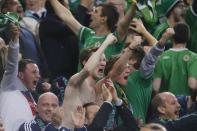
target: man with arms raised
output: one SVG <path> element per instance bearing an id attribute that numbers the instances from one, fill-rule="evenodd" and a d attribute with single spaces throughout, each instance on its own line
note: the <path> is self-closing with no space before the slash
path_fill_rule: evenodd
<path id="1" fill-rule="evenodd" d="M 96 98 L 95 91 L 94 87 L 97 80 L 103 77 L 103 72 L 106 64 L 105 57 L 103 53 L 106 48 L 112 43 L 116 41 L 116 38 L 111 34 L 109 34 L 106 39 L 96 52 L 93 50 L 92 52 L 91 49 L 86 49 L 87 54 L 82 53 L 81 59 L 82 57 L 83 59 L 81 62 L 84 66 L 82 70 L 78 73 L 72 76 L 68 83 L 67 87 L 66 87 L 64 100 L 63 105 L 65 112 L 65 116 L 63 119 L 63 126 L 67 127 L 68 128 L 73 128 L 73 123 L 71 119 L 71 111 L 72 111 L 77 108 L 75 107 L 77 106 L 81 106 L 86 103 L 90 102 L 95 101 Z M 94 54 L 93 51 L 95 52 Z M 87 58 L 90 57 L 89 59 Z"/>
<path id="2" fill-rule="evenodd" d="M 115 7 L 110 3 L 106 4 L 102 4 L 96 7 L 94 11 L 90 13 L 91 15 L 90 20 L 91 20 L 90 24 L 90 28 L 81 25 L 73 16 L 69 10 L 64 7 L 56 0 L 48 0 L 50 1 L 52 6 L 53 6 L 56 13 L 70 28 L 78 37 L 81 44 L 82 48 L 86 48 L 95 45 L 100 45 L 104 41 L 106 37 L 109 33 L 113 32 L 117 35 L 118 41 L 123 41 L 126 35 L 130 22 L 132 19 L 135 13 L 136 7 L 136 0 L 125 16 L 120 20 L 118 24 L 117 24 L 119 17 L 119 15 Z M 106 49 L 105 53 L 107 58 L 111 55 L 120 53 L 123 47 L 123 44 L 114 44 L 116 45 L 111 45 Z"/>
<path id="3" fill-rule="evenodd" d="M 32 91 L 35 91 L 36 86 L 39 79 L 40 78 L 38 66 L 31 60 L 21 60 L 18 64 L 19 44 L 19 29 L 16 25 L 12 24 L 8 27 L 10 28 L 11 38 L 8 51 L 8 57 L 3 78 L 1 82 L 0 97 L 0 117 L 1 115 L 5 125 L 5 130 L 8 131 L 16 131 L 23 122 L 30 120 L 35 116 L 35 102 L 31 94 Z"/>

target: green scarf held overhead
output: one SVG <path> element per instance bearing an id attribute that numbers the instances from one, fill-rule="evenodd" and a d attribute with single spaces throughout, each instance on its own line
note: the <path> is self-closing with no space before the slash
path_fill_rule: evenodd
<path id="1" fill-rule="evenodd" d="M 136 0 L 138 1 L 137 4 L 137 12 L 135 17 L 138 18 L 140 18 L 143 22 L 146 28 L 150 31 L 152 30 L 154 26 L 158 24 L 158 19 L 159 21 L 158 15 L 156 9 L 156 0 Z M 129 9 L 133 2 L 133 0 L 127 0 L 127 10 Z"/>
<path id="2" fill-rule="evenodd" d="M 6 14 L 0 13 L 0 31 L 6 29 L 10 23 L 15 23 L 13 24 L 19 25 L 19 15 L 18 17 L 17 13 L 11 12 L 7 12 Z"/>

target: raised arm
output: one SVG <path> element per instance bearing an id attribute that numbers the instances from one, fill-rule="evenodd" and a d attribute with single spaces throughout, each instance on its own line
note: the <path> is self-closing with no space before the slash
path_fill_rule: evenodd
<path id="1" fill-rule="evenodd" d="M 118 40 L 116 38 L 113 34 L 109 34 L 103 43 L 96 52 L 92 54 L 93 55 L 89 58 L 84 67 L 81 71 L 72 77 L 71 78 L 70 82 L 68 82 L 74 86 L 76 86 L 82 84 L 82 83 L 89 75 L 90 74 L 91 74 L 98 65 L 101 57 L 108 45 L 113 44 L 111 43 L 116 43 L 114 42 Z"/>
<path id="2" fill-rule="evenodd" d="M 163 52 L 165 48 L 165 44 L 166 42 L 169 38 L 170 37 L 174 34 L 174 30 L 172 28 L 168 28 L 162 36 L 160 40 L 158 41 L 156 45 L 153 46 L 143 59 L 141 63 L 140 70 L 141 75 L 142 77 L 147 79 L 148 78 L 152 76 L 155 66 L 157 60 L 159 55 Z"/>
<path id="3" fill-rule="evenodd" d="M 108 77 L 112 79 L 112 81 L 124 71 L 122 70 L 124 70 L 127 63 L 132 54 L 132 51 L 133 47 L 134 47 L 141 44 L 140 41 L 139 41 L 136 39 L 134 39 L 130 45 L 125 49 L 123 53 L 120 57 L 115 63 L 113 66 L 112 70 L 109 72 Z"/>
<path id="4" fill-rule="evenodd" d="M 82 26 L 73 16 L 69 9 L 66 8 L 57 1 L 59 0 L 47 0 L 50 1 L 50 2 L 54 9 L 56 13 L 60 18 L 61 19 L 65 22 L 68 27 L 70 27 L 71 30 L 77 35 L 79 34 L 77 33 L 81 30 L 80 29 Z"/>
<path id="5" fill-rule="evenodd" d="M 128 32 L 128 28 L 130 24 L 130 23 L 135 15 L 137 6 L 135 5 L 137 4 L 136 0 L 133 0 L 133 4 L 132 5 L 127 12 L 125 16 L 121 18 L 117 26 L 118 38 L 119 41 L 125 40 L 124 39 L 126 36 L 127 30 Z"/>
<path id="6" fill-rule="evenodd" d="M 136 20 L 136 19 L 132 21 L 129 28 L 130 28 L 135 31 L 141 34 L 147 41 L 150 46 L 152 46 L 156 44 L 157 42 L 157 41 L 146 29 L 143 24 L 141 20 Z"/>
<path id="7" fill-rule="evenodd" d="M 157 59 L 159 55 L 163 52 L 165 48 L 164 45 L 169 37 L 171 37 L 174 33 L 173 29 L 171 28 L 167 29 L 165 33 L 163 34 L 161 40 L 160 38 L 159 42 L 148 32 L 141 21 L 133 21 L 130 28 L 131 28 L 141 34 L 148 42 L 150 46 L 153 46 L 149 52 L 146 55 L 143 59 L 140 66 L 140 70 L 139 70 L 142 77 L 146 79 L 150 78 L 153 72 L 155 65 Z"/>
<path id="8" fill-rule="evenodd" d="M 161 71 L 157 68 L 160 68 L 161 67 L 159 61 L 158 62 L 155 67 L 156 59 L 159 57 L 155 55 L 154 54 L 153 52 L 151 56 L 151 52 L 158 50 L 159 51 L 158 49 L 163 47 L 164 48 L 166 42 L 174 33 L 174 32 L 173 28 L 168 28 L 162 36 L 158 43 L 153 47 L 152 48 L 150 52 L 150 53 L 147 54 L 147 57 L 151 57 L 152 55 L 153 59 L 155 56 L 155 60 L 153 60 L 152 65 L 152 67 L 149 67 L 149 74 L 147 74 L 147 77 L 150 73 L 151 75 L 154 69 L 155 69 L 156 74 L 159 75 L 159 76 L 156 76 L 153 81 L 153 90 L 157 93 L 158 93 L 161 85 L 161 80 L 162 80 L 160 76 L 160 75 L 161 75 Z M 148 60 L 148 58 L 143 58 L 145 59 L 144 62 Z M 158 56 L 160 53 L 158 54 L 157 52 Z"/>
<path id="9" fill-rule="evenodd" d="M 7 89 L 15 90 L 11 88 L 14 87 L 11 85 L 15 82 L 13 81 L 16 80 L 18 72 L 18 62 L 19 46 L 19 30 L 18 26 L 14 25 L 15 24 L 10 24 L 9 29 L 9 30 L 11 34 L 11 40 L 9 44 L 7 60 L 5 68 L 5 70 L 2 81 L 1 82 L 1 89 L 4 90 L 9 90 Z"/>

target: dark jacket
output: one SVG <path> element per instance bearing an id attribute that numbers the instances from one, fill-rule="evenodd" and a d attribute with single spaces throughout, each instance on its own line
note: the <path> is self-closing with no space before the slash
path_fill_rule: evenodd
<path id="1" fill-rule="evenodd" d="M 106 102 L 104 102 L 99 111 L 95 117 L 92 124 L 88 126 L 87 127 L 88 131 L 103 131 L 108 119 L 110 114 L 112 110 L 112 105 L 110 103 Z M 123 125 L 119 126 L 112 131 L 137 131 L 139 129 L 135 120 L 131 112 L 126 106 L 122 105 L 123 106 L 117 106 L 117 110 L 123 122 Z"/>
<path id="2" fill-rule="evenodd" d="M 168 120 L 160 119 L 159 117 L 155 117 L 149 122 L 154 123 L 158 123 L 164 126 L 167 130 L 168 131 L 196 131 L 197 129 L 197 112 L 187 115 L 184 116 L 179 118 L 180 119 L 174 120 Z"/>

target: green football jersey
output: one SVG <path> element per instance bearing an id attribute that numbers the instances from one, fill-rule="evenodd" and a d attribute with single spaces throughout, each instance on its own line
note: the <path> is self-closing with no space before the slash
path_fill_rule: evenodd
<path id="1" fill-rule="evenodd" d="M 146 1 L 138 2 L 137 7 L 138 7 L 138 11 L 137 15 L 141 18 L 146 28 L 150 31 L 152 31 L 153 27 L 155 27 L 158 23 L 159 21 L 156 9 L 156 0 L 148 0 Z"/>
<path id="2" fill-rule="evenodd" d="M 166 29 L 170 27 L 168 21 L 167 23 L 167 19 L 166 21 L 162 22 L 160 25 L 156 26 L 153 32 L 153 36 L 158 40 L 160 39 L 162 35 L 165 31 Z"/>
<path id="3" fill-rule="evenodd" d="M 159 18 L 157 14 L 156 7 L 156 0 L 149 0 L 143 1 L 145 0 L 139 0 L 137 6 L 136 18 L 140 18 L 143 22 L 143 23 L 145 26 L 147 30 L 151 32 L 154 27 L 159 23 Z M 126 10 L 128 10 L 131 6 L 133 3 L 133 1 L 131 0 L 127 0 L 126 3 Z"/>
<path id="4" fill-rule="evenodd" d="M 190 95 L 190 92 L 188 84 L 188 78 L 191 77 L 196 78 L 197 80 L 197 54 L 194 53 L 186 48 L 185 48 L 177 50 L 178 49 L 171 49 L 167 51 L 164 52 L 157 61 L 154 73 L 154 78 L 161 78 L 162 82 L 161 80 L 160 92 L 169 91 L 175 94 L 176 95 Z"/>
<path id="5" fill-rule="evenodd" d="M 136 119 L 141 121 L 141 122 L 145 124 L 145 122 L 149 105 L 151 100 L 152 88 L 151 83 L 152 85 L 152 78 L 147 79 L 143 79 L 140 75 L 140 72 L 138 71 L 134 71 L 128 78 L 128 82 L 124 89 L 127 97 L 131 105 L 133 110 L 133 114 Z"/>
<path id="6" fill-rule="evenodd" d="M 108 36 L 96 36 L 94 31 L 91 29 L 86 27 L 82 27 L 79 33 L 78 39 L 79 37 L 80 44 L 81 49 L 86 48 L 93 46 L 98 46 L 102 44 L 106 38 Z M 124 46 L 123 42 L 119 42 L 121 43 L 116 43 L 108 46 L 105 51 L 106 58 L 108 59 L 111 55 L 115 55 L 120 53 L 122 50 Z M 116 31 L 114 34 L 117 35 Z"/>

